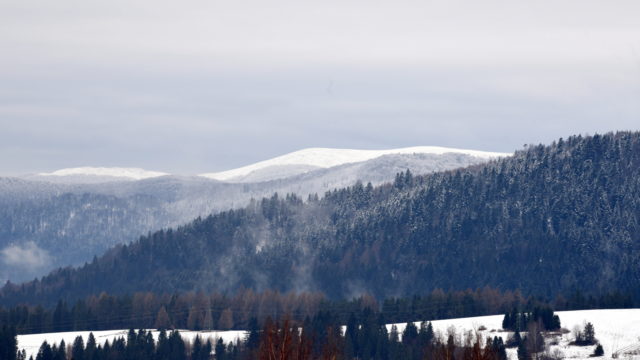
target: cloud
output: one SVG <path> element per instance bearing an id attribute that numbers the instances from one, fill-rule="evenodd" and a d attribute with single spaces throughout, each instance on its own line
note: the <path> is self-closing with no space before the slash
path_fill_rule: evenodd
<path id="1" fill-rule="evenodd" d="M 32 240 L 22 245 L 11 245 L 0 251 L 1 258 L 4 264 L 9 266 L 22 268 L 26 270 L 33 270 L 44 267 L 50 264 L 51 260 L 51 257 L 47 251 L 37 246 Z"/>
<path id="2" fill-rule="evenodd" d="M 121 166 L 190 174 L 225 170 L 312 146 L 377 149 L 423 145 L 438 145 L 494 151 L 512 151 L 527 143 L 548 142 L 563 135 L 638 128 L 640 85 L 640 28 L 637 21 L 640 2 L 621 0 L 614 5 L 596 0 L 510 2 L 505 0 L 397 1 L 330 0 L 312 3 L 289 0 L 265 0 L 160 2 L 148 0 L 115 0 L 107 2 L 25 0 L 0 3 L 0 49 L 11 49 L 0 58 L 0 156 L 4 161 L 0 175 L 47 171 L 79 166 Z"/>

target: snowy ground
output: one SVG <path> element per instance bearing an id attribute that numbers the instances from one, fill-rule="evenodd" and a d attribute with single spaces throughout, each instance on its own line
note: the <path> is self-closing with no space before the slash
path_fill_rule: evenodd
<path id="1" fill-rule="evenodd" d="M 620 359 L 629 359 L 640 360 L 640 309 L 625 309 L 623 310 L 592 310 L 557 312 L 560 318 L 562 327 L 571 331 L 576 326 L 583 327 L 584 323 L 590 322 L 594 325 L 596 338 L 601 342 L 605 352 L 605 358 L 611 358 L 614 353 Z M 446 337 L 449 328 L 455 328 L 461 342 L 463 335 L 469 331 L 478 332 L 482 338 L 500 336 L 506 340 L 510 333 L 501 331 L 502 315 L 475 317 L 432 321 L 437 336 Z M 28 357 L 36 354 L 40 345 L 45 339 L 50 343 L 59 343 L 63 338 L 67 344 L 71 344 L 77 336 L 83 336 L 85 344 L 89 334 L 87 330 L 86 332 L 75 332 L 22 335 L 18 336 L 19 349 L 25 349 Z M 549 353 L 572 359 L 588 359 L 595 346 L 581 347 L 567 345 L 575 339 L 570 331 L 569 333 L 550 335 L 546 338 L 547 344 L 558 343 L 549 347 Z M 191 341 L 198 335 L 205 339 L 210 338 L 212 342 L 221 337 L 226 343 L 244 338 L 246 333 L 242 331 L 219 331 L 201 332 L 184 330 L 180 331 L 184 339 Z M 116 337 L 126 337 L 128 330 L 94 331 L 97 342 L 102 344 L 108 339 L 111 343 Z M 509 359 L 517 359 L 515 349 L 508 349 Z M 405 324 L 396 324 L 400 333 L 404 330 Z M 157 338 L 158 332 L 154 330 L 153 335 Z M 388 325 L 389 330 L 393 325 Z"/>
<path id="2" fill-rule="evenodd" d="M 591 322 L 594 326 L 596 337 L 604 348 L 606 358 L 611 358 L 616 352 L 619 359 L 640 359 L 640 309 L 623 309 L 621 310 L 590 310 L 555 312 L 560 318 L 562 328 L 572 331 L 575 326 L 584 327 L 585 322 Z M 511 333 L 501 331 L 503 315 L 477 317 L 432 321 L 435 333 L 443 338 L 447 337 L 447 330 L 452 326 L 456 329 L 456 333 L 460 336 L 468 331 L 478 331 L 482 338 L 500 336 L 506 340 Z M 577 346 L 569 346 L 568 343 L 574 340 L 574 335 L 570 333 L 558 334 L 546 336 L 546 344 L 557 343 L 549 346 L 549 353 L 572 359 L 588 359 L 596 346 L 581 347 Z M 516 349 L 508 349 L 509 359 L 517 359 Z M 403 331 L 406 324 L 396 324 L 399 332 Z M 487 330 L 477 330 L 484 326 Z M 389 330 L 392 325 L 388 325 Z"/>
<path id="3" fill-rule="evenodd" d="M 59 344 L 62 339 L 67 345 L 72 344 L 77 336 L 82 336 L 85 344 L 91 331 L 81 331 L 79 332 L 45 333 L 43 334 L 18 335 L 18 346 L 19 350 L 25 349 L 27 354 L 27 360 L 32 354 L 35 359 L 39 348 L 45 339 L 50 344 Z M 199 331 L 179 330 L 182 337 L 185 341 L 192 342 L 198 334 L 205 341 L 209 338 L 214 345 L 218 338 L 222 338 L 225 343 L 235 342 L 239 339 L 244 339 L 246 332 L 242 331 Z M 110 330 L 106 331 L 93 331 L 97 344 L 104 344 L 107 340 L 111 343 L 114 340 L 120 337 L 127 338 L 128 330 Z M 157 339 L 159 331 L 152 331 L 154 338 Z"/>

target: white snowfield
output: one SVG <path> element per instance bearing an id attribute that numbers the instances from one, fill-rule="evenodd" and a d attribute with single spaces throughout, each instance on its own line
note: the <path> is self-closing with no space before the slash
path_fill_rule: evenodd
<path id="1" fill-rule="evenodd" d="M 58 345 L 63 339 L 66 345 L 72 345 L 77 336 L 82 336 L 85 346 L 91 331 L 81 331 L 79 332 L 69 332 L 21 335 L 18 336 L 18 347 L 20 351 L 25 350 L 28 360 L 31 355 L 35 358 L 38 352 L 39 348 L 45 340 L 51 345 L 55 344 Z M 220 338 L 227 344 L 231 342 L 237 343 L 238 340 L 244 340 L 247 334 L 245 331 L 199 331 L 179 330 L 181 337 L 188 342 L 193 342 L 198 334 L 204 342 L 209 338 L 214 346 L 216 341 Z M 104 345 L 107 340 L 111 343 L 118 338 L 123 337 L 126 341 L 128 330 L 107 330 L 105 331 L 94 331 L 93 333 L 97 344 Z M 152 330 L 153 337 L 157 341 L 159 333 L 157 330 Z"/>
<path id="2" fill-rule="evenodd" d="M 604 358 L 612 358 L 614 354 L 620 359 L 640 359 L 640 309 L 620 309 L 618 310 L 590 310 L 557 312 L 560 318 L 562 327 L 569 330 L 573 330 L 577 326 L 583 327 L 586 322 L 591 322 L 594 326 L 596 338 L 604 348 L 605 354 Z M 432 322 L 436 335 L 446 340 L 447 332 L 450 328 L 455 329 L 460 342 L 464 341 L 464 334 L 469 331 L 476 332 L 483 338 L 498 336 L 505 340 L 513 333 L 502 331 L 501 327 L 503 315 L 488 316 L 442 320 L 437 320 Z M 36 355 L 39 348 L 44 340 L 51 344 L 60 342 L 63 338 L 66 344 L 72 344 L 76 336 L 82 336 L 86 345 L 90 331 L 77 332 L 51 333 L 18 336 L 18 346 L 20 350 L 25 349 L 27 353 L 27 359 L 31 355 Z M 589 359 L 594 350 L 595 346 L 580 347 L 568 345 L 574 338 L 572 333 L 549 335 L 546 339 L 548 346 L 547 352 L 569 359 Z M 246 331 L 197 331 L 179 330 L 184 340 L 193 341 L 198 334 L 205 340 L 210 338 L 212 342 L 220 338 L 226 343 L 246 338 Z M 107 340 L 111 342 L 118 337 L 126 337 L 128 330 L 93 331 L 97 343 L 104 344 Z M 516 349 L 507 349 L 509 360 L 517 360 Z M 405 327 L 405 323 L 396 324 L 400 335 Z M 159 332 L 154 330 L 153 335 L 156 340 Z M 391 331 L 392 323 L 386 326 Z M 557 345 L 550 344 L 557 341 Z M 421 324 L 417 321 L 416 326 Z"/>
<path id="3" fill-rule="evenodd" d="M 640 309 L 614 309 L 610 310 L 588 310 L 555 312 L 560 318 L 562 328 L 572 331 L 577 326 L 583 328 L 586 322 L 591 322 L 594 326 L 596 338 L 603 347 L 605 354 L 604 358 L 611 358 L 615 355 L 619 359 L 640 359 Z M 464 340 L 462 335 L 468 331 L 477 332 L 483 338 L 498 336 L 505 340 L 513 333 L 502 331 L 503 314 L 494 316 L 488 316 L 442 320 L 432 321 L 434 331 L 446 341 L 447 332 L 450 327 L 455 328 L 460 341 Z M 573 333 L 548 335 L 545 340 L 548 345 L 547 353 L 569 359 L 589 359 L 596 346 L 570 346 L 569 343 L 575 339 Z M 517 360 L 517 349 L 506 349 L 510 360 Z M 400 335 L 407 324 L 396 324 Z M 479 330 L 483 326 L 487 330 Z M 556 341 L 558 345 L 550 345 Z M 419 328 L 420 322 L 415 323 Z M 392 324 L 386 326 L 391 329 Z"/>
<path id="4" fill-rule="evenodd" d="M 76 176 L 88 176 L 109 177 L 124 178 L 134 180 L 140 180 L 157 177 L 169 175 L 168 173 L 154 171 L 150 171 L 139 168 L 102 167 L 78 167 L 76 168 L 70 168 L 58 170 L 50 173 L 39 173 L 38 176 L 53 176 L 57 177 Z"/>
<path id="5" fill-rule="evenodd" d="M 301 150 L 239 168 L 220 172 L 200 174 L 200 176 L 221 181 L 232 181 L 258 171 L 273 167 L 278 168 L 299 167 L 298 173 L 304 173 L 315 169 L 332 167 L 346 164 L 366 161 L 386 155 L 403 154 L 427 154 L 440 155 L 448 153 L 455 153 L 467 155 L 487 160 L 512 155 L 508 153 L 489 152 L 441 147 L 429 146 L 403 148 L 384 150 L 365 150 L 322 148 L 310 148 Z"/>

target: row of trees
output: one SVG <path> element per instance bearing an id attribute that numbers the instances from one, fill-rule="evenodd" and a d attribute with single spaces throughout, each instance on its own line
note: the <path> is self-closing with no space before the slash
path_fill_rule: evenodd
<path id="1" fill-rule="evenodd" d="M 561 297 L 551 302 L 524 296 L 520 293 L 487 288 L 473 290 L 445 292 L 441 290 L 435 290 L 429 294 L 404 298 L 392 298 L 379 302 L 371 296 L 363 296 L 349 301 L 331 300 L 318 293 L 281 293 L 270 291 L 256 293 L 251 290 L 243 290 L 232 296 L 216 293 L 155 294 L 150 292 L 119 296 L 105 294 L 90 296 L 71 305 L 61 300 L 53 307 L 19 305 L 11 308 L 0 308 L 0 325 L 14 326 L 20 334 L 70 331 L 136 328 L 174 328 L 194 330 L 211 330 L 248 329 L 254 321 L 261 325 L 267 317 L 280 318 L 286 313 L 295 321 L 301 321 L 321 311 L 329 312 L 337 317 L 336 322 L 347 323 L 349 314 L 368 307 L 380 311 L 389 323 L 398 323 L 418 319 L 432 320 L 506 313 L 503 328 L 513 330 L 527 328 L 528 319 L 541 320 L 546 329 L 558 329 L 559 321 L 551 309 L 557 302 L 566 306 L 562 310 L 577 309 L 566 305 L 571 303 Z M 623 295 L 604 295 L 603 298 L 612 299 Z"/>
<path id="2" fill-rule="evenodd" d="M 143 330 L 137 332 L 130 330 L 126 339 L 122 337 L 98 345 L 92 333 L 85 344 L 82 337 L 77 337 L 71 346 L 64 343 L 54 344 L 43 342 L 36 356 L 28 360 L 135 360 L 139 359 L 154 360 L 235 360 L 251 359 L 272 360 L 305 360 L 320 359 L 324 360 L 361 359 L 389 360 L 393 359 L 414 360 L 428 359 L 507 360 L 506 350 L 501 338 L 497 337 L 484 339 L 472 334 L 460 337 L 454 332 L 449 332 L 446 338 L 434 337 L 430 323 L 422 323 L 419 329 L 412 323 L 408 323 L 401 334 L 394 325 L 389 332 L 386 326 L 373 323 L 358 323 L 356 328 L 348 325 L 344 334 L 334 327 L 329 327 L 320 334 L 287 319 L 280 321 L 266 321 L 264 327 L 256 334 L 252 334 L 236 343 L 226 343 L 221 339 L 217 339 L 214 344 L 208 339 L 204 340 L 198 336 L 191 342 L 183 340 L 178 331 L 161 331 L 155 340 L 150 332 Z M 6 359 L 26 360 L 23 352 Z"/>
<path id="3" fill-rule="evenodd" d="M 151 331 L 139 330 L 130 330 L 128 336 L 101 343 L 91 333 L 86 340 L 79 336 L 70 344 L 51 344 L 44 342 L 34 360 L 122 360 L 146 359 L 153 360 L 192 360 L 283 359 L 372 359 L 381 360 L 394 359 L 417 360 L 507 360 L 506 347 L 516 348 L 519 360 L 539 359 L 545 348 L 543 334 L 546 330 L 540 317 L 537 322 L 530 320 L 522 333 L 517 330 L 505 341 L 500 337 L 484 338 L 479 331 L 468 331 L 457 334 L 454 326 L 443 332 L 434 330 L 431 322 L 409 322 L 400 328 L 395 325 L 389 325 L 383 313 L 367 307 L 349 315 L 346 324 L 340 320 L 339 314 L 328 311 L 321 311 L 303 321 L 296 321 L 287 316 L 277 322 L 268 317 L 260 327 L 256 321 L 252 321 L 246 336 L 237 342 L 226 343 L 222 340 L 196 337 L 192 342 L 183 340 L 178 331 L 162 330 L 154 335 Z M 2 359 L 25 360 L 24 353 L 16 353 L 15 341 L 16 331 L 4 326 L 0 338 L 4 353 Z M 575 345 L 596 345 L 595 332 L 592 323 L 587 323 L 583 328 L 575 329 Z"/>
<path id="4" fill-rule="evenodd" d="M 555 315 L 553 309 L 548 306 L 535 306 L 532 311 L 519 311 L 515 308 L 510 312 L 505 313 L 502 324 L 502 328 L 506 330 L 517 331 L 521 331 L 526 330 L 530 323 L 538 323 L 546 330 L 556 330 L 560 329 L 561 325 L 559 316 Z"/>

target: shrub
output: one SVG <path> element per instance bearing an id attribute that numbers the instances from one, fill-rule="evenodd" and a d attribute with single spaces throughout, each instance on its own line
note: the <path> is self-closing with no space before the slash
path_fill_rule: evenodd
<path id="1" fill-rule="evenodd" d="M 602 345 L 600 344 L 598 344 L 594 350 L 593 357 L 600 357 L 604 355 L 604 351 Z"/>

